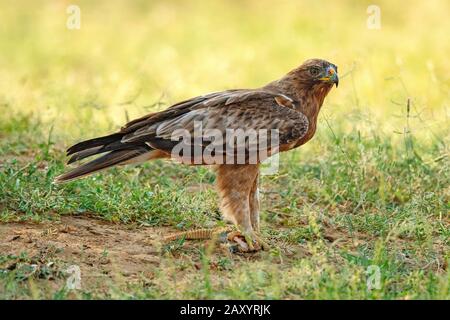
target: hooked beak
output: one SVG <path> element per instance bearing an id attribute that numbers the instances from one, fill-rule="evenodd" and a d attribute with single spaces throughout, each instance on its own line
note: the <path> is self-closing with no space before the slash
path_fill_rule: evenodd
<path id="1" fill-rule="evenodd" d="M 330 66 L 327 70 L 327 76 L 320 78 L 320 80 L 330 82 L 336 84 L 336 87 L 338 87 L 339 82 L 339 78 L 336 71 L 334 67 Z"/>

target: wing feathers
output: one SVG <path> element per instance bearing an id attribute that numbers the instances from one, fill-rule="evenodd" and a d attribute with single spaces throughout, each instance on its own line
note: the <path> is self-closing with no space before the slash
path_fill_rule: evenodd
<path id="1" fill-rule="evenodd" d="M 143 154 L 152 152 L 156 149 L 169 153 L 178 142 L 171 140 L 173 133 L 179 129 L 184 130 L 193 135 L 195 129 L 201 126 L 203 130 L 208 129 L 214 129 L 222 134 L 224 143 L 226 143 L 225 135 L 228 130 L 278 130 L 280 144 L 288 144 L 306 134 L 309 124 L 306 116 L 296 110 L 295 101 L 287 96 L 262 89 L 255 90 L 232 90 L 213 93 L 181 102 L 161 112 L 153 113 L 127 123 L 119 132 L 110 135 L 81 142 L 69 148 L 66 153 L 71 156 L 69 164 L 97 154 L 108 153 L 57 178 L 58 182 L 71 180 L 115 165 L 133 162 L 133 159 L 148 159 Z M 212 141 L 207 137 L 203 137 L 207 141 Z M 247 140 L 245 145 L 250 145 Z"/>

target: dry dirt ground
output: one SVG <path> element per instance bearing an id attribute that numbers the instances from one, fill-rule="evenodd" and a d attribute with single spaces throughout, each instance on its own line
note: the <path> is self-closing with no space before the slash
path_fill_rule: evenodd
<path id="1" fill-rule="evenodd" d="M 209 251 L 211 240 L 195 241 L 187 241 L 179 244 L 184 249 L 177 251 L 177 242 L 167 245 L 162 241 L 164 237 L 177 231 L 173 228 L 141 226 L 134 224 L 116 224 L 84 214 L 82 215 L 62 216 L 56 221 L 8 223 L 0 224 L 0 271 L 6 272 L 13 271 L 15 281 L 29 286 L 30 297 L 56 297 L 54 294 L 67 287 L 71 266 L 79 267 L 81 278 L 80 289 L 104 297 L 114 297 L 114 291 L 134 285 L 146 287 L 162 277 L 158 288 L 165 291 L 167 276 L 170 282 L 175 279 L 175 288 L 181 288 L 185 282 L 194 281 L 191 276 L 202 270 L 202 261 L 198 250 L 202 247 Z M 247 255 L 232 254 L 225 243 L 213 247 L 214 254 L 207 269 L 227 271 L 220 266 L 220 258 L 225 257 L 235 263 L 256 262 L 262 258 L 269 259 L 271 264 L 288 264 L 291 259 L 298 260 L 312 255 L 306 244 L 289 244 L 276 240 L 276 245 L 284 254 L 273 256 L 269 253 L 259 253 Z M 342 249 L 357 256 L 357 247 L 375 241 L 366 235 L 356 232 L 350 238 L 347 232 L 337 229 L 326 223 L 323 235 L 324 245 L 331 250 Z M 432 269 L 439 273 L 447 268 L 441 245 L 433 244 L 433 248 L 439 258 L 426 266 L 420 261 L 421 269 Z M 415 269 L 419 268 L 417 261 L 409 257 L 398 257 L 405 265 L 409 265 Z M 10 298 L 21 298 L 20 292 L 3 287 L 12 292 L 9 296 L 7 291 L 0 294 Z M 334 254 L 332 259 L 337 266 L 346 263 L 341 256 Z M 389 242 L 394 246 L 407 246 L 403 239 L 397 238 Z M 75 291 L 69 290 L 65 298 L 81 298 Z M 29 285 L 28 279 L 32 280 L 37 293 L 33 295 L 33 284 Z M 221 272 L 218 277 L 225 275 Z"/>
<path id="2" fill-rule="evenodd" d="M 32 262 L 39 266 L 43 264 L 49 267 L 54 264 L 69 266 L 74 265 L 79 266 L 83 278 L 83 287 L 97 284 L 113 277 L 121 277 L 126 281 L 137 280 L 141 274 L 151 278 L 153 269 L 160 264 L 160 256 L 161 240 L 164 233 L 164 228 L 142 227 L 118 225 L 84 216 L 62 216 L 60 221 L 39 223 L 16 223 L 0 224 L 0 252 L 5 255 L 19 256 L 25 252 Z M 16 268 L 15 262 L 7 268 Z"/>

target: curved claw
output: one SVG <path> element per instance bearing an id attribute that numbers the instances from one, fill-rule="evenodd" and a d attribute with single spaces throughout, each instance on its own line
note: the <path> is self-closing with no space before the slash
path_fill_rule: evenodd
<path id="1" fill-rule="evenodd" d="M 242 234 L 243 235 L 249 251 L 256 251 L 255 248 L 254 244 L 253 243 L 253 238 L 248 234 L 244 234 L 246 233 Z"/>
<path id="2" fill-rule="evenodd" d="M 229 241 L 234 242 L 238 244 L 238 251 L 243 252 L 252 252 L 261 250 L 269 250 L 269 245 L 259 236 L 253 232 L 249 233 L 237 231 L 234 231 L 229 233 L 227 237 Z"/>
<path id="3" fill-rule="evenodd" d="M 260 245 L 263 250 L 267 251 L 271 248 L 270 247 L 260 236 L 256 235 L 255 234 L 255 239 L 258 244 Z"/>

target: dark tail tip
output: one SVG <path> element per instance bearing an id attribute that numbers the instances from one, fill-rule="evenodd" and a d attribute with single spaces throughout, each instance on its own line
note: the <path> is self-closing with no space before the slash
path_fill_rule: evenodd
<path id="1" fill-rule="evenodd" d="M 120 164 L 126 161 L 134 158 L 148 151 L 148 148 L 136 148 L 138 149 L 122 150 L 113 151 L 102 156 L 92 161 L 82 165 L 68 172 L 58 176 L 54 179 L 54 183 L 61 183 L 66 182 L 86 176 L 91 174 Z"/>

